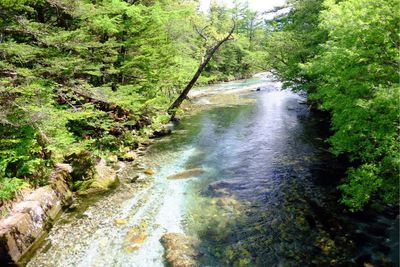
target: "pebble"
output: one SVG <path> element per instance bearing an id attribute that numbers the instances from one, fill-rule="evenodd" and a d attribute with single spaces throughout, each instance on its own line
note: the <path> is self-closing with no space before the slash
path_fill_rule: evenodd
<path id="1" fill-rule="evenodd" d="M 148 175 L 152 175 L 155 174 L 155 171 L 151 169 L 148 169 L 144 170 L 144 173 Z"/>

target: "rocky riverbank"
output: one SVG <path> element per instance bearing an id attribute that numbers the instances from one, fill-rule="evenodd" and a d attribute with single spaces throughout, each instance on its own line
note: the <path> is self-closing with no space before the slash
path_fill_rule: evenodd
<path id="1" fill-rule="evenodd" d="M 387 243 L 381 227 L 393 229 L 391 219 L 383 226 L 379 219 L 368 232 L 375 232 L 387 246 L 379 248 L 373 245 L 375 236 L 365 236 L 363 228 L 357 235 L 366 245 L 359 244 L 350 228 L 365 224 L 344 218 L 335 196 L 330 194 L 328 183 L 337 175 L 338 167 L 326 149 L 316 123 L 321 124 L 313 117 L 307 117 L 302 98 L 289 92 L 262 90 L 241 96 L 254 102 L 237 106 L 232 103 L 212 108 L 212 104 L 190 116 L 184 117 L 174 129 L 174 134 L 159 140 L 146 151 L 148 143 L 134 151 L 126 151 L 124 165 L 116 176 L 120 182 L 116 189 L 104 194 L 84 194 L 63 214 L 42 242 L 37 252 L 27 263 L 28 267 L 81 266 L 159 267 L 166 266 L 255 266 L 313 264 L 319 266 L 366 265 L 391 266 L 389 261 L 383 260 L 395 244 Z M 119 171 L 122 158 L 105 158 L 106 166 Z M 384 253 L 375 253 L 370 259 L 358 254 L 372 255 L 371 251 L 376 251 L 386 248 Z M 198 101 L 206 101 L 217 96 L 203 97 Z M 365 225 L 372 220 L 368 215 Z"/>
<path id="2" fill-rule="evenodd" d="M 121 179 L 128 184 L 143 184 L 151 170 L 147 170 L 140 164 L 140 157 L 145 154 L 147 147 L 152 143 L 151 139 L 144 142 L 135 150 L 128 151 L 119 158 L 111 155 L 106 158 L 92 159 L 90 154 L 85 153 L 74 155 L 66 160 L 70 163 L 56 164 L 54 171 L 50 176 L 50 181 L 48 185 L 34 189 L 28 189 L 20 192 L 18 196 L 2 207 L 3 218 L 0 219 L 0 264 L 4 266 L 22 264 L 30 257 L 43 241 L 43 239 L 64 210 L 70 211 L 81 211 L 87 208 L 89 204 L 96 200 L 110 190 L 117 187 Z M 170 133 L 170 128 L 166 127 L 154 133 L 150 137 L 159 137 Z M 125 173 L 128 164 L 130 171 L 129 176 Z M 98 162 L 91 167 L 93 160 Z M 133 168 L 137 174 L 132 176 Z"/>
<path id="3" fill-rule="evenodd" d="M 68 181 L 71 179 L 70 174 L 72 170 L 71 166 L 64 164 L 58 164 L 51 175 L 50 184 L 46 186 L 37 189 L 23 197 L 20 201 L 13 203 L 9 215 L 0 220 L 0 262 L 2 266 L 13 264 L 18 262 L 30 249 L 36 240 L 40 239 L 51 225 L 65 206 L 71 204 L 72 200 L 72 193 L 68 186 Z"/>

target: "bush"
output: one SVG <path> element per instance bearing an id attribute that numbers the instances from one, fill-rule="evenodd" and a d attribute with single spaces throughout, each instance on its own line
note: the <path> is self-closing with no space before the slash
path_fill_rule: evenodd
<path id="1" fill-rule="evenodd" d="M 29 186 L 29 184 L 22 179 L 14 178 L 0 178 L 0 200 L 7 200 L 12 198 L 18 190 L 20 190 Z"/>

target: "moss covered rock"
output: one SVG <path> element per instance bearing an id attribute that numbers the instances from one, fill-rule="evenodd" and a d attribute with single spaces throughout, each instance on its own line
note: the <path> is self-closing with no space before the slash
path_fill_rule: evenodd
<path id="1" fill-rule="evenodd" d="M 108 190 L 113 188 L 118 184 L 118 180 L 117 176 L 116 171 L 111 168 L 111 167 L 106 165 L 106 161 L 102 158 L 95 168 L 96 172 L 94 179 L 89 188 L 94 189 L 104 190 Z"/>

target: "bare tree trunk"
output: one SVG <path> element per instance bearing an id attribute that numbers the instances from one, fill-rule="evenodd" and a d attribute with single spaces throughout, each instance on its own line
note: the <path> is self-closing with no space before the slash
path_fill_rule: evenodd
<path id="1" fill-rule="evenodd" d="M 197 81 L 202 72 L 210 60 L 215 53 L 223 43 L 229 40 L 231 40 L 231 37 L 235 29 L 235 23 L 232 28 L 228 34 L 221 40 L 217 42 L 207 50 L 205 56 L 204 55 L 197 70 L 193 77 L 178 97 L 169 108 L 167 112 L 171 115 L 171 119 L 174 119 L 177 107 L 178 108 L 179 108 L 183 101 L 186 99 L 189 92 L 195 84 Z"/>

